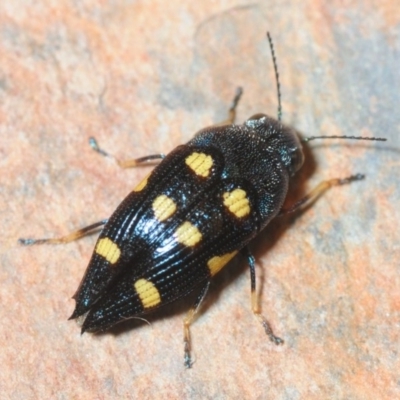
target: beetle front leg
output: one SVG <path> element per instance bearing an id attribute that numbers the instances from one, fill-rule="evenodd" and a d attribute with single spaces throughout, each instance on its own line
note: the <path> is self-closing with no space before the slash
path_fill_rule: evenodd
<path id="1" fill-rule="evenodd" d="M 227 119 L 221 122 L 217 123 L 211 126 L 217 127 L 227 125 L 231 125 L 235 123 L 236 115 L 236 110 L 240 99 L 243 93 L 243 89 L 239 86 L 236 90 L 236 92 L 233 100 L 231 106 L 228 111 L 228 115 Z"/>
<path id="2" fill-rule="evenodd" d="M 287 208 L 282 208 L 278 216 L 289 214 L 296 212 L 300 210 L 303 210 L 313 204 L 319 197 L 323 195 L 326 191 L 335 186 L 340 186 L 344 185 L 349 184 L 355 181 L 359 181 L 364 179 L 366 175 L 360 174 L 356 174 L 343 178 L 337 178 L 323 181 L 319 184 L 305 196 L 298 201 L 293 205 Z"/>

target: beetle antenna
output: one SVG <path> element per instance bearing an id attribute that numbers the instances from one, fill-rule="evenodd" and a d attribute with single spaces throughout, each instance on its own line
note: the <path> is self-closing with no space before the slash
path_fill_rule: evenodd
<path id="1" fill-rule="evenodd" d="M 312 136 L 304 138 L 300 141 L 304 142 L 308 142 L 312 140 L 319 139 L 341 139 L 360 140 L 379 141 L 384 141 L 388 140 L 386 138 L 374 137 L 354 136 L 345 136 L 347 135 L 341 136 L 334 135 L 332 136 Z"/>
<path id="2" fill-rule="evenodd" d="M 281 122 L 282 116 L 281 95 L 279 78 L 279 74 L 277 64 L 274 48 L 273 43 L 271 36 L 269 32 L 267 32 L 267 36 L 269 44 L 272 57 L 275 75 L 276 81 L 277 90 L 278 102 L 278 114 L 277 112 L 278 121 Z"/>
<path id="3" fill-rule="evenodd" d="M 274 70 L 275 74 L 277 91 L 278 101 L 278 121 L 281 122 L 282 116 L 281 93 L 280 85 L 279 76 L 276 57 L 273 43 L 272 38 L 269 32 L 267 30 L 267 36 L 269 44 L 272 57 Z M 300 141 L 304 142 L 308 142 L 312 140 L 319 139 L 343 139 L 358 140 L 381 141 L 386 141 L 386 138 L 373 137 L 351 136 L 340 136 L 335 135 L 331 136 L 312 136 L 304 138 Z"/>

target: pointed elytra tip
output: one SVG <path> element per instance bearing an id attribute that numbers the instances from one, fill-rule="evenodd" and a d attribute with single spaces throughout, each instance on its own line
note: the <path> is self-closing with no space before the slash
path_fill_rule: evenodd
<path id="1" fill-rule="evenodd" d="M 72 320 L 77 318 L 79 316 L 77 315 L 76 314 L 76 310 L 74 310 L 74 311 L 70 317 L 69 316 L 68 320 Z"/>
<path id="2" fill-rule="evenodd" d="M 67 319 L 69 320 L 73 320 L 75 319 L 78 326 L 81 326 L 81 335 L 87 331 L 87 327 L 85 327 L 85 321 L 87 313 L 87 312 L 82 315 L 78 315 L 75 309 L 71 316 Z"/>

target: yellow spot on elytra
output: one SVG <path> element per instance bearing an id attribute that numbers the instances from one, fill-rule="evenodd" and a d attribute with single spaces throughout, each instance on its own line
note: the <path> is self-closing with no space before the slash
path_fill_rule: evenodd
<path id="1" fill-rule="evenodd" d="M 228 208 L 230 212 L 234 214 L 236 217 L 241 218 L 249 214 L 250 212 L 250 205 L 247 196 L 246 192 L 242 189 L 236 189 L 231 192 L 227 192 L 223 194 L 223 204 Z"/>
<path id="2" fill-rule="evenodd" d="M 211 274 L 211 276 L 213 276 L 219 272 L 238 252 L 239 251 L 233 251 L 233 252 L 225 254 L 221 256 L 216 256 L 210 259 L 207 263 L 209 269 Z"/>
<path id="3" fill-rule="evenodd" d="M 202 235 L 198 228 L 194 226 L 194 225 L 187 221 L 178 227 L 174 234 L 175 237 L 178 242 L 185 245 L 190 247 L 195 245 L 201 241 L 202 237 Z"/>
<path id="4" fill-rule="evenodd" d="M 138 192 L 142 191 L 146 186 L 148 182 L 148 179 L 150 175 L 149 173 L 134 189 L 133 191 Z"/>
<path id="5" fill-rule="evenodd" d="M 167 219 L 172 215 L 174 214 L 177 208 L 176 204 L 172 199 L 165 195 L 160 195 L 153 201 L 152 206 L 153 211 L 155 216 L 159 221 L 163 221 Z"/>
<path id="6" fill-rule="evenodd" d="M 161 301 L 160 293 L 156 287 L 153 283 L 143 278 L 138 280 L 134 283 L 134 287 L 141 301 L 144 308 L 150 308 L 158 305 Z"/>
<path id="7" fill-rule="evenodd" d="M 120 257 L 121 253 L 121 251 L 116 243 L 115 243 L 110 239 L 106 237 L 99 240 L 96 246 L 95 251 L 97 254 L 105 258 L 109 263 L 114 264 L 117 262 Z"/>
<path id="8" fill-rule="evenodd" d="M 209 176 L 213 163 L 213 161 L 212 157 L 204 153 L 202 153 L 194 152 L 185 159 L 185 163 L 195 172 L 195 174 L 200 176 L 205 177 Z"/>

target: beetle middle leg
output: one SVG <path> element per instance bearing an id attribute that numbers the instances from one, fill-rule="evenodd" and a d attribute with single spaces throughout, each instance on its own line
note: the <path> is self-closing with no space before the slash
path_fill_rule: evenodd
<path id="1" fill-rule="evenodd" d="M 113 158 L 121 168 L 129 168 L 146 165 L 152 162 L 164 159 L 165 155 L 161 153 L 146 156 L 135 159 L 122 160 L 110 154 L 101 148 L 99 147 L 98 143 L 94 137 L 89 137 L 89 144 L 92 148 L 95 151 L 103 156 Z"/>
<path id="2" fill-rule="evenodd" d="M 250 270 L 251 286 L 251 304 L 253 313 L 261 323 L 266 333 L 271 341 L 277 345 L 280 345 L 284 343 L 284 340 L 274 334 L 271 326 L 265 317 L 261 313 L 259 306 L 258 295 L 256 289 L 255 259 L 250 252 L 246 246 L 241 252 L 247 259 Z"/>
<path id="3" fill-rule="evenodd" d="M 184 325 L 184 364 L 186 368 L 190 368 L 193 364 L 191 358 L 191 349 L 190 330 L 190 326 L 202 303 L 208 291 L 210 284 L 209 280 L 205 285 L 204 285 L 195 302 L 191 308 L 186 315 L 183 325 Z"/>
<path id="4" fill-rule="evenodd" d="M 99 227 L 105 225 L 109 219 L 104 219 L 100 221 L 87 226 L 61 237 L 55 238 L 42 238 L 38 239 L 28 238 L 22 238 L 18 239 L 19 243 L 26 246 L 30 245 L 45 244 L 62 244 L 71 242 L 96 232 Z M 163 154 L 155 154 L 135 159 L 127 160 L 121 160 L 111 155 L 99 147 L 95 138 L 89 138 L 89 143 L 93 150 L 106 157 L 113 158 L 121 168 L 128 168 L 142 166 L 154 161 L 161 160 L 166 156 Z"/>
<path id="5" fill-rule="evenodd" d="M 122 160 L 114 156 L 107 152 L 103 149 L 99 147 L 97 140 L 93 137 L 89 137 L 89 144 L 92 149 L 103 156 L 108 157 L 114 159 L 121 168 L 130 168 L 145 165 L 157 161 L 164 159 L 165 155 L 161 153 L 157 154 L 154 154 L 135 159 Z M 231 106 L 228 111 L 228 118 L 222 122 L 212 125 L 217 127 L 221 126 L 234 124 L 236 116 L 236 112 L 237 106 L 241 97 L 243 93 L 243 89 L 240 87 L 238 87 L 233 100 Z"/>

